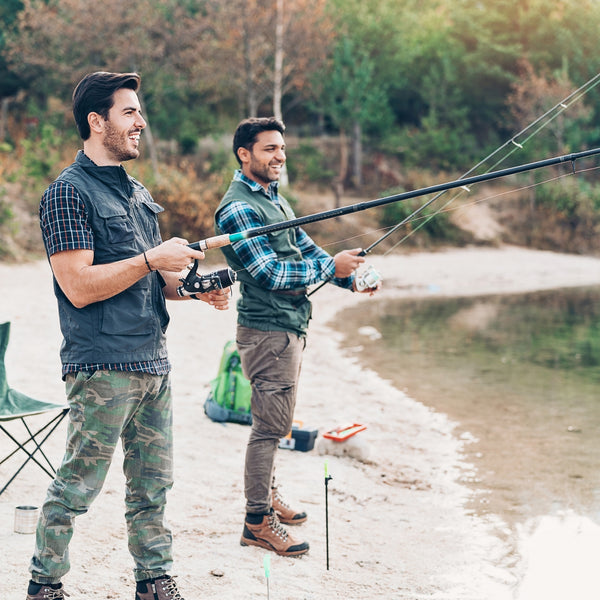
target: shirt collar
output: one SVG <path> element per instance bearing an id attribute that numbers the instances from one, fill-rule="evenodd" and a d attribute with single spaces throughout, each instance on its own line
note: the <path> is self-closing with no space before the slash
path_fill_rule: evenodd
<path id="1" fill-rule="evenodd" d="M 233 180 L 241 182 L 247 185 L 253 192 L 261 192 L 266 195 L 269 199 L 278 204 L 279 203 L 278 196 L 278 182 L 274 181 L 270 183 L 267 190 L 260 184 L 244 175 L 242 171 L 239 169 L 234 172 Z"/>
<path id="2" fill-rule="evenodd" d="M 89 175 L 99 180 L 105 185 L 124 194 L 128 197 L 133 193 L 133 186 L 132 181 L 122 165 L 116 166 L 98 166 L 85 154 L 83 150 L 78 150 L 75 162 Z"/>

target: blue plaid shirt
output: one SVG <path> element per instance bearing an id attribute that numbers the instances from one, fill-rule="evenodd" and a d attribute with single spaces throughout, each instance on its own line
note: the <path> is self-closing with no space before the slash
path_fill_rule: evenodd
<path id="1" fill-rule="evenodd" d="M 94 235 L 88 223 L 85 205 L 74 186 L 68 182 L 60 181 L 54 181 L 43 194 L 39 209 L 40 224 L 44 243 L 48 257 L 60 251 L 85 249 L 94 251 Z M 150 361 L 127 363 L 66 363 L 62 365 L 62 373 L 63 379 L 69 373 L 76 373 L 80 371 L 112 370 L 141 372 L 158 375 L 163 375 L 169 373 L 171 366 L 167 358 Z"/>
<path id="2" fill-rule="evenodd" d="M 266 235 L 251 238 L 233 243 L 232 247 L 251 276 L 263 287 L 270 290 L 283 290 L 300 288 L 328 280 L 341 287 L 352 289 L 352 277 L 340 279 L 334 277 L 335 269 L 334 259 L 316 244 L 301 228 L 296 228 L 296 244 L 303 257 L 302 261 L 290 261 L 280 260 L 269 243 Z M 265 225 L 257 213 L 244 201 L 233 201 L 221 210 L 217 219 L 217 225 L 222 232 L 230 234 Z M 262 191 L 271 202 L 279 205 L 278 188 L 277 182 L 272 182 L 267 191 L 258 183 L 245 176 L 240 170 L 236 170 L 233 180 L 245 183 L 254 191 Z"/>

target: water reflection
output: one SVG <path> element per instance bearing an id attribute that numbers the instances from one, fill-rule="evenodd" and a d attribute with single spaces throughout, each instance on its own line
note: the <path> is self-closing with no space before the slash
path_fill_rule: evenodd
<path id="1" fill-rule="evenodd" d="M 499 516 L 507 526 L 501 533 L 518 552 L 519 570 L 527 569 L 517 600 L 536 598 L 587 598 L 591 588 L 600 596 L 600 581 L 587 582 L 588 595 L 565 593 L 558 597 L 548 570 L 556 560 L 564 566 L 555 576 L 576 586 L 568 570 L 581 582 L 580 568 L 585 570 L 591 556 L 599 556 L 600 530 L 594 522 L 600 522 L 600 463 L 600 403 L 597 398 L 600 381 L 600 288 L 587 288 L 511 296 L 366 303 L 340 316 L 336 327 L 346 335 L 347 346 L 362 344 L 360 360 L 418 401 L 447 414 L 459 425 L 456 433 L 465 439 L 466 460 L 477 468 L 471 473 L 465 472 L 463 482 L 474 490 L 470 510 L 481 516 Z M 585 544 L 591 554 L 566 561 L 564 551 L 572 545 Z M 540 578 L 543 569 L 548 586 L 545 596 Z"/>
<path id="2" fill-rule="evenodd" d="M 546 516 L 538 520 L 531 521 L 519 528 L 519 552 L 523 559 L 524 574 L 516 596 L 516 600 L 531 600 L 598 599 L 600 591 L 600 572 L 597 566 L 597 558 L 600 554 L 600 527 L 589 518 L 568 514 Z"/>

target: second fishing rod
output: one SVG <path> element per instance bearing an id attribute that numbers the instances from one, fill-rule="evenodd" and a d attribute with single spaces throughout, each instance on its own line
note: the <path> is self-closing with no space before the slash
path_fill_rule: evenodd
<path id="1" fill-rule="evenodd" d="M 223 247 L 242 240 L 286 229 L 341 216 L 396 202 L 460 187 L 559 164 L 571 163 L 574 173 L 574 163 L 580 159 L 599 154 L 600 148 L 588 150 L 569 154 L 486 173 L 401 193 L 369 201 L 362 202 L 264 226 L 253 228 L 233 234 L 226 234 L 215 236 L 189 244 L 190 248 L 203 251 Z"/>
<path id="2" fill-rule="evenodd" d="M 191 248 L 203 251 L 226 246 L 239 241 L 303 225 L 349 214 L 392 203 L 430 194 L 434 194 L 460 187 L 560 164 L 571 164 L 575 173 L 575 162 L 580 159 L 600 154 L 600 147 L 594 149 L 578 152 L 520 165 L 488 173 L 477 175 L 377 199 L 346 206 L 264 226 L 253 228 L 233 234 L 223 234 L 188 244 Z M 178 290 L 179 295 L 189 295 L 207 290 L 200 289 L 213 274 L 201 276 L 196 274 L 196 269 L 193 269 Z M 235 274 L 229 269 L 226 277 L 228 285 L 235 281 Z"/>

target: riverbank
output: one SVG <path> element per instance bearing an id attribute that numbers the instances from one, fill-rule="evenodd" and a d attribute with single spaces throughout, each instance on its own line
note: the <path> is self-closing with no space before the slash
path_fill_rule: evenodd
<path id="1" fill-rule="evenodd" d="M 321 433 L 334 426 L 354 422 L 366 423 L 367 430 L 359 434 L 370 451 L 367 460 L 282 450 L 279 454 L 278 472 L 285 496 L 309 513 L 309 520 L 293 532 L 311 543 L 309 555 L 293 560 L 271 555 L 270 597 L 284 599 L 401 599 L 504 600 L 512 597 L 517 582 L 512 574 L 498 567 L 504 549 L 487 524 L 465 510 L 469 491 L 457 481 L 470 466 L 462 462 L 462 442 L 453 435 L 453 422 L 410 398 L 347 355 L 328 322 L 339 310 L 370 299 L 328 286 L 314 295 L 314 316 L 304 360 L 296 417 Z M 210 379 L 215 376 L 223 344 L 235 334 L 235 309 L 220 314 L 202 303 L 170 303 L 172 319 L 169 334 L 175 404 L 176 484 L 169 497 L 168 517 L 175 537 L 175 572 L 185 598 L 267 598 L 267 587 L 263 567 L 264 550 L 239 546 L 243 514 L 243 454 L 249 428 L 235 424 L 219 425 L 206 418 L 202 409 Z M 368 258 L 384 277 L 383 298 L 493 294 L 600 284 L 600 259 L 510 248 L 470 249 Z M 0 264 L 4 292 L 0 300 L 0 321 L 11 320 L 12 328 L 6 362 L 10 386 L 28 394 L 62 403 L 64 394 L 58 357 L 60 338 L 49 269 L 44 261 L 17 266 Z M 133 585 L 123 517 L 123 480 L 117 455 L 103 491 L 87 515 L 79 517 L 71 547 L 72 569 L 63 582 L 70 595 L 95 599 L 133 597 Z M 5 598 L 18 600 L 24 593 L 34 536 L 13 533 L 14 507 L 20 504 L 41 504 L 49 479 L 29 465 L 0 498 L 0 555 L 9 573 L 2 587 Z M 324 459 L 329 461 L 329 571 L 326 566 Z M 49 455 L 56 461 L 62 456 L 63 428 L 48 441 Z M 0 439 L 0 450 L 8 447 L 5 439 Z"/>

